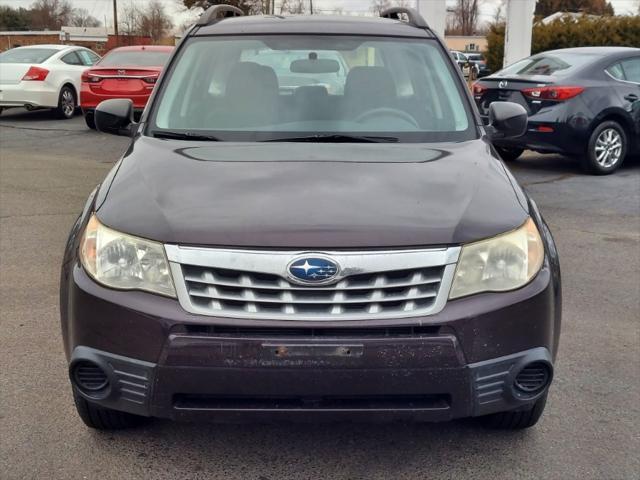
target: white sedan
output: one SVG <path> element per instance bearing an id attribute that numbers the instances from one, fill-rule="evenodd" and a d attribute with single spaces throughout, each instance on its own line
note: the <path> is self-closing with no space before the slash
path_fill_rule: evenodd
<path id="1" fill-rule="evenodd" d="M 0 110 L 13 107 L 23 107 L 29 110 L 44 108 L 52 108 L 60 118 L 72 118 L 78 105 L 82 72 L 101 59 L 95 52 L 82 47 L 62 45 L 35 45 L 15 48 L 0 53 Z"/>

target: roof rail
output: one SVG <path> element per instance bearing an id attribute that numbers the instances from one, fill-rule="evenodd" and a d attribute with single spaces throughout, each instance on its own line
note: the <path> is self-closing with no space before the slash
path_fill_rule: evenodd
<path id="1" fill-rule="evenodd" d="M 405 14 L 408 18 L 408 23 L 414 27 L 423 28 L 429 28 L 428 24 L 418 11 L 412 8 L 398 7 L 392 7 L 381 12 L 379 17 L 391 19 L 401 20 L 401 15 Z"/>
<path id="2" fill-rule="evenodd" d="M 244 12 L 240 8 L 230 5 L 218 5 L 209 7 L 200 17 L 196 23 L 199 26 L 205 26 L 214 23 L 222 18 L 244 16 Z"/>

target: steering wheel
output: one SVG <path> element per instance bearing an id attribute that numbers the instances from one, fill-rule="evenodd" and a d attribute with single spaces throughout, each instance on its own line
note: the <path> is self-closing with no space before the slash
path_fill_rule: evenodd
<path id="1" fill-rule="evenodd" d="M 373 117 L 384 116 L 391 116 L 399 118 L 406 121 L 414 126 L 419 130 L 420 127 L 416 119 L 411 115 L 404 111 L 393 108 L 385 107 L 381 107 L 365 111 L 356 118 L 355 122 L 361 123 Z"/>

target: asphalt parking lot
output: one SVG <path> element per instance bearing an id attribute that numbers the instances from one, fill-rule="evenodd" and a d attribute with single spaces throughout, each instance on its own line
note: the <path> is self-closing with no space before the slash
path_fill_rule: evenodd
<path id="1" fill-rule="evenodd" d="M 15 110 L 0 115 L 0 478 L 12 479 L 49 478 L 56 479 L 213 478 L 228 479 L 389 479 L 412 478 L 464 479 L 638 479 L 640 472 L 640 160 L 628 162 L 618 173 L 608 177 L 585 176 L 574 162 L 564 157 L 529 154 L 513 166 L 514 173 L 534 197 L 554 232 L 561 256 L 564 286 L 564 322 L 555 380 L 543 420 L 532 430 L 521 432 L 486 431 L 470 420 L 442 424 L 334 425 L 245 425 L 181 424 L 157 420 L 140 429 L 113 433 L 89 431 L 76 415 L 67 378 L 58 319 L 58 274 L 63 248 L 69 228 L 81 210 L 87 196 L 125 149 L 128 140 L 87 130 L 80 115 L 69 121 L 56 121 L 47 113 Z"/>

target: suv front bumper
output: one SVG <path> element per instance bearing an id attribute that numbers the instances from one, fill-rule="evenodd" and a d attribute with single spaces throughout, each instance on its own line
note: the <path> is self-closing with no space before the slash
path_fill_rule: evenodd
<path id="1" fill-rule="evenodd" d="M 108 387 L 99 393 L 77 391 L 89 401 L 109 408 L 139 415 L 184 420 L 206 417 L 211 420 L 245 422 L 267 420 L 391 420 L 440 421 L 529 407 L 546 392 L 548 386 L 532 395 L 524 394 L 514 387 L 515 378 L 525 365 L 545 363 L 552 372 L 550 351 L 542 347 L 474 364 L 461 364 L 456 357 L 455 337 L 445 335 L 398 341 L 356 340 L 303 343 L 277 339 L 268 341 L 227 338 L 193 339 L 176 337 L 169 342 L 172 353 L 160 364 L 141 361 L 85 347 L 76 347 L 70 366 L 71 373 L 77 363 L 89 361 L 101 367 L 109 379 Z M 279 358 L 277 352 L 294 346 L 300 354 L 287 359 Z M 305 348 L 308 352 L 351 351 L 351 355 L 303 354 Z M 186 363 L 185 350 L 193 352 Z M 422 366 L 417 366 L 416 357 L 422 357 Z M 368 357 L 365 365 L 360 365 L 362 357 Z M 394 358 L 392 367 L 388 368 L 390 356 Z"/>
<path id="2" fill-rule="evenodd" d="M 329 322 L 238 320 L 208 317 L 186 313 L 175 300 L 141 292 L 119 292 L 101 287 L 91 280 L 76 263 L 63 270 L 62 308 L 63 330 L 72 380 L 74 367 L 82 360 L 96 364 L 108 375 L 108 387 L 98 392 L 79 392 L 92 403 L 134 414 L 175 419 L 206 418 L 217 421 L 258 421 L 267 419 L 316 420 L 395 420 L 438 421 L 529 407 L 548 389 L 524 396 L 514 388 L 514 378 L 527 363 L 543 363 L 552 372 L 560 326 L 559 293 L 548 263 L 530 284 L 516 291 L 498 294 L 482 294 L 449 302 L 440 313 L 426 317 L 392 320 Z"/>

